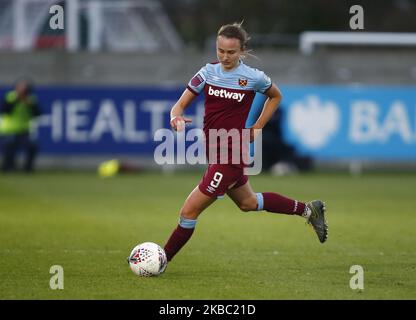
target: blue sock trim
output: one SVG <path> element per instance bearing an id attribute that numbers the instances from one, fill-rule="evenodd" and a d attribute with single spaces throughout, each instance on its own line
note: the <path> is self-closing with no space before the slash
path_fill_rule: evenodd
<path id="1" fill-rule="evenodd" d="M 181 217 L 180 216 L 179 224 L 181 227 L 187 229 L 191 229 L 195 228 L 195 226 L 197 222 L 197 220 L 188 219 Z"/>
<path id="2" fill-rule="evenodd" d="M 262 193 L 256 193 L 257 202 L 258 206 L 257 207 L 257 211 L 259 211 L 263 210 L 264 202 L 263 196 Z"/>

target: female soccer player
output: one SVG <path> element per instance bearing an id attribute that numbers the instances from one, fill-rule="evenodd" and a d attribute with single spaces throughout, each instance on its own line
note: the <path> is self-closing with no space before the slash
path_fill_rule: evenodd
<path id="1" fill-rule="evenodd" d="M 209 131 L 224 129 L 228 131 L 237 129 L 241 134 L 245 127 L 245 123 L 256 92 L 264 93 L 268 98 L 264 104 L 262 112 L 250 131 L 251 140 L 253 140 L 255 129 L 262 129 L 269 120 L 281 101 L 281 94 L 278 88 L 264 72 L 250 67 L 243 63 L 242 59 L 247 51 L 248 35 L 240 24 L 236 23 L 222 26 L 217 33 L 216 48 L 218 62 L 207 64 L 198 71 L 171 110 L 171 127 L 176 131 L 183 130 L 184 124 L 192 121 L 183 116 L 184 111 L 199 94 L 204 90 L 205 98 L 204 131 L 206 140 L 207 154 L 212 151 L 212 147 L 218 141 L 209 141 Z M 325 217 L 325 207 L 323 201 L 317 200 L 306 203 L 290 199 L 279 194 L 270 192 L 256 193 L 251 188 L 248 178 L 244 173 L 244 165 L 237 163 L 212 163 L 210 157 L 208 167 L 201 181 L 189 195 L 180 211 L 179 223 L 164 247 L 169 262 L 185 244 L 193 233 L 199 215 L 218 198 L 226 194 L 231 198 L 242 211 L 256 211 L 265 210 L 269 212 L 303 216 L 314 229 L 321 244 L 327 240 L 328 228 Z M 227 147 L 232 148 L 227 139 Z"/>

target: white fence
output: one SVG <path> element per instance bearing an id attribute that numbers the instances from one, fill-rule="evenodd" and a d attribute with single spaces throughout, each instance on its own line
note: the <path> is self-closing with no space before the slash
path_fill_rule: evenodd
<path id="1" fill-rule="evenodd" d="M 132 51 L 153 52 L 166 50 L 179 52 L 183 47 L 183 43 L 164 11 L 160 3 L 156 0 L 27 0 L 0 0 L 0 50 L 26 51 L 35 49 L 54 48 L 66 49 L 71 51 L 84 50 L 95 51 L 99 50 L 116 51 Z M 64 9 L 64 28 L 60 30 L 53 30 L 49 26 L 49 20 L 54 16 L 50 12 L 50 8 L 54 5 L 61 5 Z"/>
<path id="2" fill-rule="evenodd" d="M 307 31 L 300 34 L 299 44 L 301 52 L 305 54 L 312 54 L 317 44 L 324 45 L 363 46 L 386 46 L 390 47 L 397 46 L 416 46 L 416 33 L 401 33 L 379 32 L 327 32 Z"/>

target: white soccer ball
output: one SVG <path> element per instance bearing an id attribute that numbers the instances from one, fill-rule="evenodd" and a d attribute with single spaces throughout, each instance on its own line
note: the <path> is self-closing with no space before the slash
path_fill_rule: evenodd
<path id="1" fill-rule="evenodd" d="M 151 242 L 145 242 L 134 247 L 129 257 L 128 261 L 131 269 L 136 275 L 145 277 L 156 276 L 164 272 L 166 268 L 167 264 L 167 260 L 166 255 L 164 249 L 155 243 Z"/>

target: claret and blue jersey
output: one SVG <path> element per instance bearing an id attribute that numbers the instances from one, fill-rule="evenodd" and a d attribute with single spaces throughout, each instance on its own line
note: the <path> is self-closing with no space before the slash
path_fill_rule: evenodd
<path id="1" fill-rule="evenodd" d="M 245 127 L 246 121 L 255 96 L 257 92 L 264 93 L 273 85 L 270 78 L 261 71 L 246 65 L 241 60 L 239 65 L 231 71 L 223 70 L 220 63 L 209 63 L 200 69 L 197 73 L 189 82 L 187 88 L 197 96 L 204 91 L 205 101 L 204 129 L 206 150 L 209 163 L 224 163 L 223 161 L 235 164 L 232 158 L 232 154 L 239 154 L 240 160 L 237 166 L 244 166 L 242 163 L 242 154 L 247 152 L 246 146 L 242 141 L 244 136 L 242 131 Z M 220 130 L 224 128 L 226 132 L 237 129 L 240 135 L 239 143 L 228 136 L 226 140 L 219 138 L 215 140 L 210 141 L 210 130 Z M 225 153 L 220 153 L 225 149 L 229 150 Z M 223 154 L 226 158 L 221 158 Z"/>
<path id="2" fill-rule="evenodd" d="M 270 79 L 264 72 L 248 66 L 241 61 L 240 64 L 234 69 L 230 71 L 224 71 L 219 63 L 209 63 L 200 69 L 197 73 L 189 82 L 187 88 L 195 94 L 198 95 L 203 91 L 205 95 L 205 105 L 204 128 L 206 136 L 209 129 L 243 129 L 256 92 L 264 93 L 271 87 L 272 83 Z"/>

